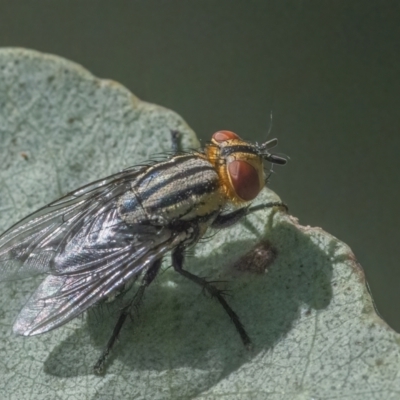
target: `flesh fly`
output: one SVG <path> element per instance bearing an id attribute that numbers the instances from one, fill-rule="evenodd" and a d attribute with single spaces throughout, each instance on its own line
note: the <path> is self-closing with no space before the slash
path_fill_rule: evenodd
<path id="1" fill-rule="evenodd" d="M 0 236 L 0 280 L 20 278 L 27 275 L 44 274 L 44 279 L 19 313 L 13 327 L 14 333 L 26 336 L 41 334 L 62 326 L 92 306 L 111 299 L 126 291 L 136 280 L 138 287 L 131 299 L 125 299 L 107 345 L 94 367 L 96 373 L 100 373 L 126 319 L 140 304 L 145 290 L 157 276 L 165 253 L 171 252 L 172 265 L 175 271 L 201 287 L 220 303 L 229 316 L 245 346 L 250 346 L 250 339 L 237 315 L 225 300 L 223 292 L 204 279 L 183 268 L 185 250 L 198 242 L 209 228 L 223 228 L 231 226 L 250 213 L 264 208 L 284 205 L 280 203 L 268 203 L 253 207 L 249 206 L 265 185 L 264 160 L 276 164 L 285 164 L 285 159 L 268 151 L 278 143 L 275 138 L 261 145 L 248 143 L 231 131 L 217 131 L 202 151 L 177 154 L 164 161 L 143 166 L 133 167 L 82 187 L 49 204 L 23 219 Z M 173 133 L 173 147 L 177 149 L 177 134 Z"/>

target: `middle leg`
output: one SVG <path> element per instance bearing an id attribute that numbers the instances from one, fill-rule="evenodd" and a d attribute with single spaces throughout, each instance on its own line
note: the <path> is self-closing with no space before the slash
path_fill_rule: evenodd
<path id="1" fill-rule="evenodd" d="M 172 254 L 172 261 L 173 267 L 178 273 L 187 278 L 201 287 L 209 293 L 212 297 L 217 299 L 224 309 L 229 316 L 239 334 L 244 345 L 247 348 L 251 347 L 251 341 L 246 331 L 237 314 L 234 312 L 225 299 L 223 291 L 218 289 L 205 279 L 197 276 L 189 272 L 183 268 L 184 254 L 184 250 L 183 246 L 178 246 Z"/>

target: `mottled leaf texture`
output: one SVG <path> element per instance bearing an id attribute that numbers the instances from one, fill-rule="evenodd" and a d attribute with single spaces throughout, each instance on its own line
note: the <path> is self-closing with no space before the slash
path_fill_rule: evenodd
<path id="1" fill-rule="evenodd" d="M 45 278 L 34 264 L 25 264 L 27 270 L 20 270 L 17 262 L 5 262 L 0 268 L 5 282 L 0 283 L 1 318 L 0 339 L 0 398 L 31 399 L 369 399 L 400 399 L 400 338 L 376 315 L 361 267 L 347 246 L 320 229 L 300 226 L 295 219 L 278 210 L 268 210 L 254 214 L 232 229 L 211 233 L 187 257 L 186 269 L 215 281 L 230 293 L 230 303 L 240 317 L 253 341 L 253 350 L 247 351 L 219 304 L 172 271 L 168 258 L 163 265 L 163 270 L 146 294 L 141 308 L 124 327 L 119 341 L 108 362 L 105 376 L 95 376 L 91 370 L 110 334 L 121 303 L 117 301 L 97 307 L 53 331 L 32 337 L 17 336 L 12 331 L 13 323 L 20 311 Z M 60 58 L 22 49 L 2 49 L 0 56 L 0 231 L 4 230 L 28 214 L 78 187 L 170 151 L 170 130 L 181 131 L 183 148 L 196 148 L 198 143 L 193 133 L 181 118 L 172 111 L 141 101 L 116 82 L 98 79 L 78 65 Z M 257 202 L 278 200 L 274 193 L 266 190 Z M 29 230 L 20 237 L 28 239 Z M 238 132 L 245 140 L 247 132 Z"/>

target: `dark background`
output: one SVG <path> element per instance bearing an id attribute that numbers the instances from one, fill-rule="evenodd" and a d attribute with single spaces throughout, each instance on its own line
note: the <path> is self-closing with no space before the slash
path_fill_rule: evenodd
<path id="1" fill-rule="evenodd" d="M 21 46 L 59 55 L 79 63 L 98 76 L 119 81 L 139 97 L 177 111 L 204 141 L 216 130 L 229 129 L 240 134 L 243 138 L 262 141 L 266 136 L 271 110 L 273 114 L 272 137 L 279 137 L 280 150 L 292 158 L 286 167 L 276 169 L 270 185 L 290 207 L 290 211 L 305 225 L 320 226 L 350 245 L 365 270 L 378 309 L 392 327 L 400 332 L 400 246 L 398 242 L 400 219 L 398 209 L 400 158 L 400 3 L 396 1 L 301 1 L 167 0 L 118 1 L 9 1 L 0 1 L 0 46 Z"/>

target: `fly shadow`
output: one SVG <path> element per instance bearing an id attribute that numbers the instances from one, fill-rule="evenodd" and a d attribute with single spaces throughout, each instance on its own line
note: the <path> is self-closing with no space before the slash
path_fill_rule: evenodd
<path id="1" fill-rule="evenodd" d="M 332 266 L 344 256 L 335 255 L 338 243 L 333 237 L 327 253 L 307 235 L 290 223 L 283 222 L 269 229 L 268 240 L 273 249 L 274 258 L 263 274 L 238 270 L 238 265 L 229 260 L 240 249 L 252 249 L 255 243 L 249 240 L 226 243 L 219 249 L 218 254 L 207 257 L 189 257 L 185 265 L 188 270 L 213 281 L 219 281 L 218 286 L 229 290 L 227 301 L 239 316 L 253 343 L 253 348 L 250 352 L 244 348 L 233 325 L 218 302 L 208 298 L 197 286 L 170 270 L 160 274 L 155 283 L 149 287 L 140 311 L 124 326 L 119 341 L 106 363 L 106 374 L 116 373 L 112 365 L 118 361 L 118 372 L 122 368 L 125 374 L 133 374 L 132 384 L 144 374 L 149 386 L 148 370 L 160 376 L 166 371 L 187 369 L 203 372 L 197 379 L 190 378 L 184 379 L 178 373 L 168 377 L 168 384 L 176 386 L 176 398 L 180 398 L 178 385 L 182 385 L 182 397 L 191 397 L 209 388 L 260 353 L 272 349 L 277 342 L 283 339 L 300 317 L 300 311 L 306 307 L 320 311 L 328 306 L 332 297 Z M 93 374 L 92 367 L 107 342 L 117 318 L 121 303 L 116 303 L 91 309 L 87 314 L 87 324 L 73 333 L 50 353 L 44 365 L 45 372 L 52 375 L 67 377 Z M 219 272 L 208 270 L 210 265 L 221 265 Z M 107 395 L 108 382 L 97 393 Z M 155 385 L 160 385 L 159 377 L 154 377 Z"/>

